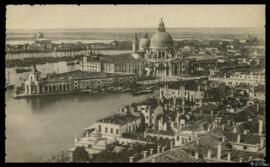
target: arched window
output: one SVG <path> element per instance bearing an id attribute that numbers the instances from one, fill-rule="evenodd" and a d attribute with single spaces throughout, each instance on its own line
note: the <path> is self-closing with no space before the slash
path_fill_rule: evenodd
<path id="1" fill-rule="evenodd" d="M 53 86 L 49 85 L 49 93 L 53 92 L 52 91 L 52 87 Z"/>
<path id="2" fill-rule="evenodd" d="M 56 87 L 57 86 L 53 85 L 53 92 L 56 92 Z"/>

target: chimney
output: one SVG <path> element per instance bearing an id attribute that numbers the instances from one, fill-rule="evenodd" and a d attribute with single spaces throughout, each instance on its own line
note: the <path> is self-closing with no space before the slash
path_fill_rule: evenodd
<path id="1" fill-rule="evenodd" d="M 157 149 L 157 153 L 159 154 L 161 150 L 160 151 L 161 147 L 162 146 L 158 146 Z"/>
<path id="2" fill-rule="evenodd" d="M 208 150 L 207 157 L 208 158 L 210 159 L 211 157 L 211 150 Z"/>
<path id="3" fill-rule="evenodd" d="M 235 121 L 232 122 L 233 126 L 235 126 Z"/>
<path id="4" fill-rule="evenodd" d="M 172 140 L 170 143 L 170 149 L 172 149 L 174 145 L 174 141 Z"/>
<path id="5" fill-rule="evenodd" d="M 230 120 L 227 120 L 227 125 L 230 125 Z"/>
<path id="6" fill-rule="evenodd" d="M 154 156 L 152 156 L 151 161 L 153 163 L 157 162 L 156 161 L 156 157 Z"/>
<path id="7" fill-rule="evenodd" d="M 199 159 L 198 150 L 196 150 L 195 155 L 195 159 Z"/>
<path id="8" fill-rule="evenodd" d="M 231 161 L 231 152 L 228 152 L 227 155 L 227 161 Z"/>
<path id="9" fill-rule="evenodd" d="M 225 130 L 225 125 L 223 123 L 221 126 L 222 130 Z"/>
<path id="10" fill-rule="evenodd" d="M 237 133 L 237 127 L 235 125 L 233 128 L 233 133 Z"/>
<path id="11" fill-rule="evenodd" d="M 241 138 L 241 134 L 238 134 L 237 137 L 237 143 L 240 143 Z"/>
<path id="12" fill-rule="evenodd" d="M 219 142 L 218 144 L 217 153 L 217 159 L 221 160 L 219 159 L 221 159 L 222 147 L 222 143 Z"/>
<path id="13" fill-rule="evenodd" d="M 131 156 L 129 158 L 129 163 L 133 163 L 134 158 L 135 157 Z"/>
<path id="14" fill-rule="evenodd" d="M 261 119 L 259 119 L 259 131 L 258 132 L 260 136 L 262 135 L 263 131 L 263 120 Z"/>
<path id="15" fill-rule="evenodd" d="M 222 136 L 222 141 L 224 144 L 225 140 L 225 136 Z"/>
<path id="16" fill-rule="evenodd" d="M 146 158 L 147 156 L 147 152 L 149 151 L 143 151 L 143 157 Z"/>
<path id="17" fill-rule="evenodd" d="M 222 118 L 220 116 L 218 119 L 218 123 L 221 123 Z"/>
<path id="18" fill-rule="evenodd" d="M 263 148 L 265 145 L 265 140 L 264 136 L 260 136 L 260 148 Z"/>
<path id="19" fill-rule="evenodd" d="M 256 107 L 256 111 L 259 112 L 259 104 L 257 104 Z"/>
<path id="20" fill-rule="evenodd" d="M 197 137 L 196 142 L 196 144 L 199 145 L 199 139 Z"/>
<path id="21" fill-rule="evenodd" d="M 242 163 L 243 162 L 243 158 L 239 158 L 239 162 Z"/>
<path id="22" fill-rule="evenodd" d="M 152 147 L 150 150 L 150 155 L 154 155 L 153 154 L 154 149 Z"/>
<path id="23" fill-rule="evenodd" d="M 165 152 L 165 146 L 162 147 L 162 152 Z"/>

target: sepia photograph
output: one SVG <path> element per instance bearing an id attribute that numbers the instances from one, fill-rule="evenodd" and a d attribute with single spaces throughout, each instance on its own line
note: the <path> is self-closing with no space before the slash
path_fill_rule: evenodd
<path id="1" fill-rule="evenodd" d="M 5 40 L 5 154 L 5 162 L 88 163 L 248 163 L 252 166 L 265 163 L 266 152 L 265 65 L 265 31 L 266 21 L 265 17 L 266 5 L 156 5 L 54 5 L 6 5 Z"/>

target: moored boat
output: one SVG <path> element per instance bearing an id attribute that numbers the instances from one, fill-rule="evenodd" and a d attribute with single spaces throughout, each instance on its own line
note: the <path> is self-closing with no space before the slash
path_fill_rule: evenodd
<path id="1" fill-rule="evenodd" d="M 23 73 L 32 71 L 32 69 L 30 68 L 26 68 L 18 67 L 20 68 L 16 68 L 16 73 Z"/>

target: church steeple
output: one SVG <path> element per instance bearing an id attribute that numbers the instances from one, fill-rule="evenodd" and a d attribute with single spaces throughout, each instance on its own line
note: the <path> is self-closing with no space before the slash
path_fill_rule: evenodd
<path id="1" fill-rule="evenodd" d="M 138 38 L 136 32 L 133 37 L 132 44 L 132 48 L 133 52 L 136 52 L 137 51 L 139 46 L 138 45 Z"/>
<path id="2" fill-rule="evenodd" d="M 146 29 L 145 31 L 144 38 L 148 38 L 148 35 Z"/>
<path id="3" fill-rule="evenodd" d="M 164 23 L 162 19 L 163 18 L 161 18 L 158 29 L 159 32 L 166 32 Z"/>

